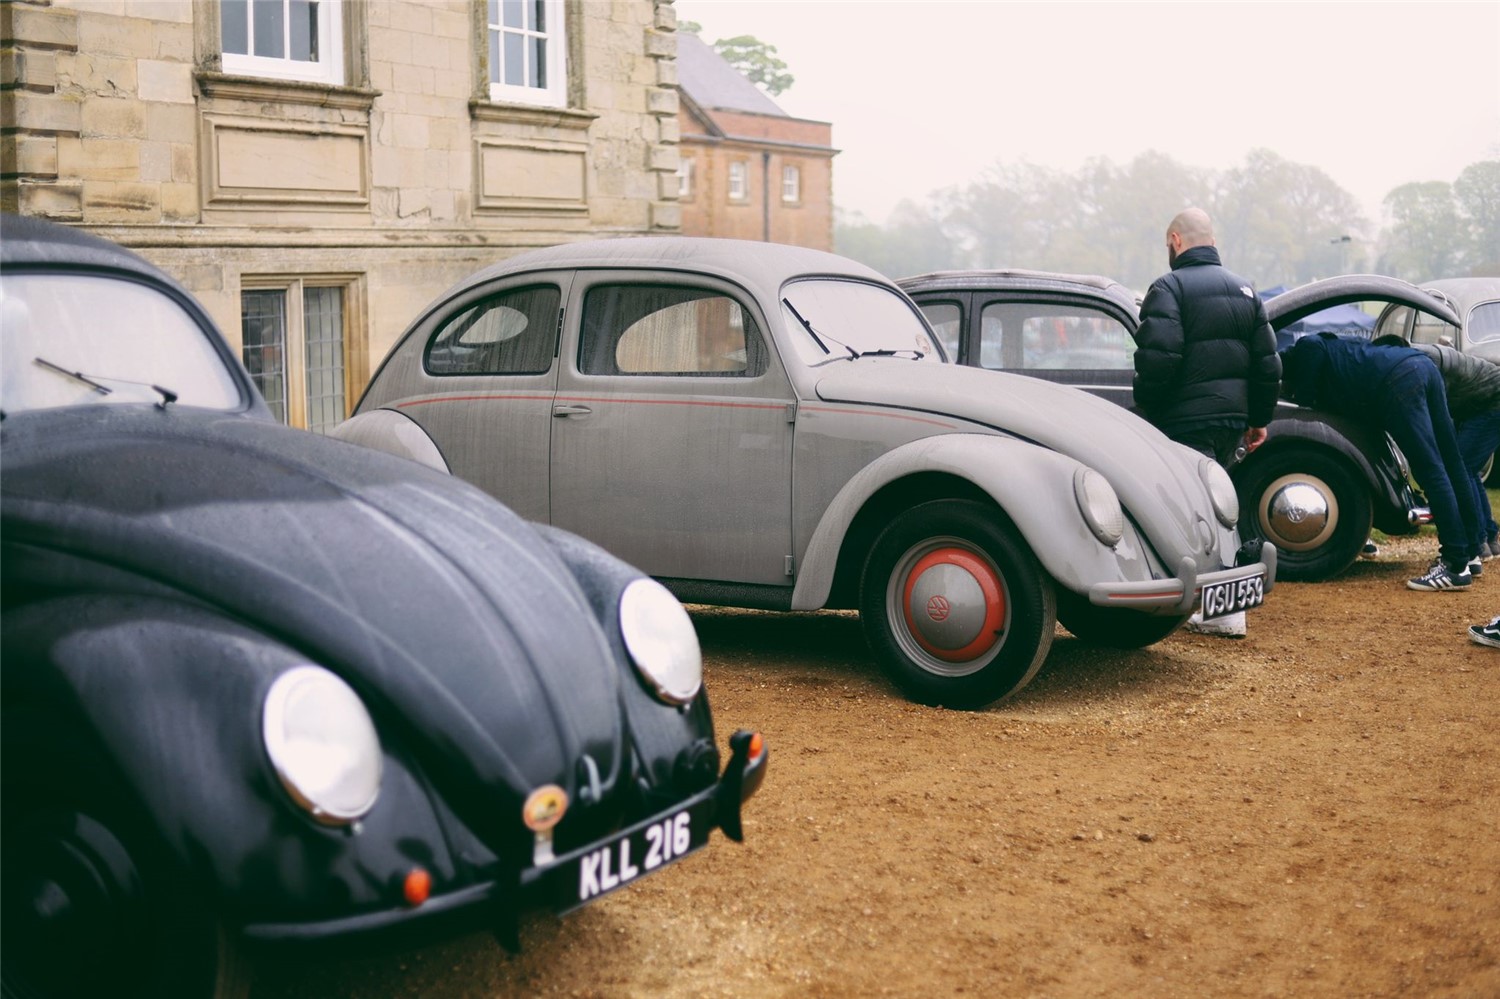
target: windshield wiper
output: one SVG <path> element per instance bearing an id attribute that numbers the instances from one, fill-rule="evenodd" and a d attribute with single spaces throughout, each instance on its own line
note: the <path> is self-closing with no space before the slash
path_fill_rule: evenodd
<path id="1" fill-rule="evenodd" d="M 101 394 L 110 394 L 113 390 L 81 372 L 69 370 L 55 363 L 38 356 L 33 359 L 35 363 L 48 369 L 86 384 Z"/>
<path id="2" fill-rule="evenodd" d="M 916 361 L 925 358 L 926 352 L 912 348 L 901 348 L 897 349 L 883 348 L 882 349 L 868 350 L 857 353 L 856 357 L 879 356 L 895 356 L 901 354 L 911 354 Z"/>
<path id="3" fill-rule="evenodd" d="M 48 369 L 86 384 L 102 395 L 111 394 L 114 390 L 101 383 L 97 378 L 105 378 L 109 376 L 91 376 L 78 371 L 73 371 L 38 356 L 33 359 L 35 363 Z M 150 388 L 162 397 L 156 404 L 158 408 L 164 409 L 169 405 L 177 401 L 179 394 L 172 390 L 156 384 L 117 378 L 109 378 L 110 381 Z"/>
<path id="4" fill-rule="evenodd" d="M 831 353 L 828 347 L 810 322 L 801 315 L 785 296 L 781 301 L 807 331 L 825 355 Z M 847 350 L 851 358 L 857 358 L 860 354 L 847 345 L 835 340 L 833 342 Z"/>

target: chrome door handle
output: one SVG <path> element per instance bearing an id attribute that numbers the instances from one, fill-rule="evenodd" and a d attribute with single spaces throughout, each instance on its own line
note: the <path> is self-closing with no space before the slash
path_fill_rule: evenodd
<path id="1" fill-rule="evenodd" d="M 580 405 L 554 405 L 552 415 L 557 418 L 560 418 L 577 415 L 587 415 L 592 413 L 591 407 Z"/>

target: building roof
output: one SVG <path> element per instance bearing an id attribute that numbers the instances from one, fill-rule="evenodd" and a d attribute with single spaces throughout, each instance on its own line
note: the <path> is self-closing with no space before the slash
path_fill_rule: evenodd
<path id="1" fill-rule="evenodd" d="M 694 103 L 705 109 L 731 110 L 783 117 L 788 116 L 769 97 L 720 56 L 696 34 L 680 31 L 677 36 L 678 43 L 677 64 L 679 86 Z"/>

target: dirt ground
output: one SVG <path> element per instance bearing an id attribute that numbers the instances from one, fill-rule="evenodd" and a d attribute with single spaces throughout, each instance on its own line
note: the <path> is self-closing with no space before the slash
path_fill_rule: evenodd
<path id="1" fill-rule="evenodd" d="M 979 713 L 916 707 L 897 696 L 869 662 L 855 617 L 696 609 L 721 743 L 736 726 L 762 728 L 773 753 L 766 785 L 748 807 L 744 846 L 716 837 L 706 850 L 564 919 L 540 915 L 523 926 L 523 955 L 510 957 L 486 935 L 380 959 L 262 970 L 256 997 L 410 996 L 763 997 L 949 996 L 1500 997 L 1500 651 L 1470 644 L 1464 628 L 1500 613 L 1500 561 L 1465 594 L 1407 592 L 1402 581 L 1424 567 L 1434 544 L 1403 541 L 1328 584 L 1278 584 L 1241 641 L 1179 633 L 1151 649 L 1125 654 L 1087 649 L 1062 632 L 1040 675 L 1011 702 Z"/>

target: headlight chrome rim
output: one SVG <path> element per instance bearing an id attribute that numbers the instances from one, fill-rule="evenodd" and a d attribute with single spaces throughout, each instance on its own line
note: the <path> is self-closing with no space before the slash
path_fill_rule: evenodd
<path id="1" fill-rule="evenodd" d="M 1236 528 L 1240 512 L 1237 492 L 1228 472 L 1213 459 L 1205 457 L 1199 462 L 1199 473 L 1207 489 L 1216 516 L 1220 523 L 1227 528 Z"/>
<path id="2" fill-rule="evenodd" d="M 1122 539 L 1124 531 L 1124 513 L 1116 493 L 1105 477 L 1091 468 L 1081 467 L 1074 472 L 1073 483 L 1076 503 L 1085 522 L 1098 540 L 1110 548 L 1116 547 Z"/>
<path id="3" fill-rule="evenodd" d="M 666 704 L 684 706 L 695 699 L 702 687 L 702 656 L 695 629 L 685 609 L 665 586 L 653 579 L 641 578 L 630 582 L 621 593 L 619 611 L 621 636 L 637 673 L 653 695 Z"/>
<path id="4" fill-rule="evenodd" d="M 286 670 L 273 681 L 262 706 L 262 734 L 268 757 L 284 789 L 292 800 L 321 824 L 339 826 L 355 824 L 372 810 L 379 794 L 384 760 L 375 726 L 358 694 L 340 677 L 321 667 L 305 665 Z"/>

